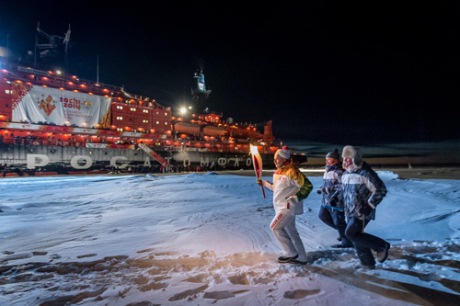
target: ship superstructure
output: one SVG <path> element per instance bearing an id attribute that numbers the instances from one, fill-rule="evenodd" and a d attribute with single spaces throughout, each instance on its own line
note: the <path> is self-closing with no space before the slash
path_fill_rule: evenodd
<path id="1" fill-rule="evenodd" d="M 143 171 L 161 170 L 162 171 L 199 169 L 239 169 L 252 167 L 249 144 L 257 145 L 261 154 L 271 161 L 277 146 L 274 140 L 271 120 L 260 124 L 235 123 L 231 119 L 223 120 L 223 114 L 205 110 L 184 115 L 178 113 L 149 97 L 130 94 L 121 87 L 81 79 L 74 75 L 19 64 L 7 56 L 0 58 L 0 163 L 3 167 L 29 173 L 50 172 L 67 173 L 113 169 Z M 206 87 L 202 70 L 197 70 L 194 75 L 195 84 L 192 90 L 192 102 L 200 104 L 211 94 Z"/>

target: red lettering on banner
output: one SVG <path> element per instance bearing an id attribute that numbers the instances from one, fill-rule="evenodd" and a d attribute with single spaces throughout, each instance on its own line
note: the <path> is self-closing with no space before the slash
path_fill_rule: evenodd
<path id="1" fill-rule="evenodd" d="M 81 101 L 77 99 L 73 98 L 65 98 L 61 97 L 60 100 L 60 102 L 64 104 L 62 105 L 66 108 L 74 108 L 80 110 L 81 106 Z"/>

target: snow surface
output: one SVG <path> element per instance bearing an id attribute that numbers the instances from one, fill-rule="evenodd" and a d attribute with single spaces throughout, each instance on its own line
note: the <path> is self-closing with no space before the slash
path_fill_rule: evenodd
<path id="1" fill-rule="evenodd" d="M 305 213 L 297 218 L 297 224 L 311 262 L 305 266 L 276 263 L 281 251 L 269 228 L 269 224 L 274 214 L 270 190 L 264 199 L 254 176 L 216 173 L 196 173 L 165 175 L 25 177 L 0 179 L 1 202 L 0 251 L 0 305 L 284 305 L 460 305 L 460 180 L 423 180 L 401 179 L 393 172 L 377 171 L 390 192 L 378 207 L 376 220 L 369 224 L 366 231 L 388 240 L 392 245 L 388 260 L 371 271 L 354 268 L 359 262 L 353 249 L 332 249 L 327 246 L 337 243 L 337 232 L 322 223 L 317 216 L 321 197 L 313 191 L 305 202 Z M 305 173 L 312 181 L 315 191 L 322 183 L 322 173 Z M 272 172 L 264 171 L 264 179 L 271 180 Z"/>

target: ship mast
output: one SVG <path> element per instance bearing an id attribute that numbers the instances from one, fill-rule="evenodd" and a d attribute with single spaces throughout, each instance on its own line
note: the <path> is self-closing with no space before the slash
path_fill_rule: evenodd
<path id="1" fill-rule="evenodd" d="M 198 103 L 199 106 L 202 107 L 204 106 L 207 99 L 211 92 L 211 90 L 206 90 L 205 78 L 204 74 L 201 68 L 200 68 L 195 71 L 194 75 L 194 79 L 196 80 L 194 87 L 192 87 L 192 96 L 191 98 L 192 102 Z"/>
<path id="2" fill-rule="evenodd" d="M 96 84 L 99 84 L 99 55 L 97 55 L 97 64 L 96 71 L 97 69 L 96 74 L 97 74 L 96 77 Z"/>

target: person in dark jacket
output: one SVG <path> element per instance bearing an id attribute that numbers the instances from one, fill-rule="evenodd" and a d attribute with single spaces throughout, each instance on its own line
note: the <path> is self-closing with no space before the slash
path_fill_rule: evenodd
<path id="1" fill-rule="evenodd" d="M 343 166 L 345 170 L 342 176 L 342 190 L 341 197 L 343 198 L 347 225 L 345 232 L 346 237 L 353 243 L 360 261 L 363 268 L 371 269 L 375 269 L 375 258 L 378 262 L 383 263 L 387 259 L 390 246 L 390 243 L 376 236 L 364 232 L 364 229 L 369 222 L 375 218 L 375 211 L 378 206 L 386 195 L 387 191 L 386 187 L 375 171 L 365 162 L 363 162 L 361 153 L 359 149 L 352 146 L 348 145 L 343 148 L 342 152 Z M 376 257 L 373 256 L 372 250 L 376 252 Z"/>
<path id="2" fill-rule="evenodd" d="M 321 206 L 318 215 L 321 221 L 322 221 L 329 226 L 337 230 L 339 234 L 338 240 L 342 242 L 333 246 L 339 248 L 346 248 L 353 247 L 353 245 L 349 239 L 345 236 L 346 223 L 343 199 L 341 199 L 331 203 L 331 199 L 335 199 L 336 195 L 341 192 L 342 182 L 342 175 L 344 171 L 341 164 L 340 152 L 336 149 L 328 153 L 325 157 L 326 170 L 323 176 L 323 185 L 316 191 L 323 196 L 322 197 Z"/>

